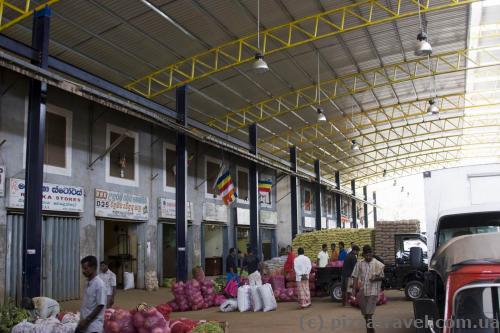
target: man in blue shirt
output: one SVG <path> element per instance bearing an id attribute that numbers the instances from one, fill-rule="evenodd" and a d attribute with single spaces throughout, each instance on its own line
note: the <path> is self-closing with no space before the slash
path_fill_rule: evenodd
<path id="1" fill-rule="evenodd" d="M 339 255 L 338 260 L 340 261 L 344 261 L 346 256 L 347 256 L 347 252 L 345 250 L 345 245 L 343 241 L 340 241 L 339 244 Z"/>

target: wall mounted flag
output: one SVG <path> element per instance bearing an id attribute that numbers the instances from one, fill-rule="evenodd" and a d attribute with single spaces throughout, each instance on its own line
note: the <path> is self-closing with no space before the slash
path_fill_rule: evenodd
<path id="1" fill-rule="evenodd" d="M 234 202 L 237 196 L 236 190 L 233 184 L 233 183 L 229 170 L 227 170 L 221 174 L 218 178 L 216 184 L 218 190 L 222 197 L 225 204 L 229 205 L 233 202 Z"/>
<path id="2" fill-rule="evenodd" d="M 272 186 L 272 181 L 271 179 L 268 179 L 264 180 L 259 180 L 258 188 L 261 195 L 264 195 L 270 192 L 271 192 Z"/>

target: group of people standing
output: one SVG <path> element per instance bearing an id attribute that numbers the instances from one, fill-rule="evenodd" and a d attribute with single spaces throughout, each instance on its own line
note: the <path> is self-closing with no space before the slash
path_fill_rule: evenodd
<path id="1" fill-rule="evenodd" d="M 244 271 L 248 272 L 249 283 L 251 286 L 256 285 L 262 285 L 262 280 L 260 272 L 262 268 L 262 262 L 253 249 L 249 248 L 247 250 L 247 254 L 243 257 L 238 255 L 235 248 L 231 248 L 229 251 L 229 254 L 226 259 L 226 276 L 227 282 L 238 278 L 242 273 Z M 237 273 L 239 268 L 239 274 Z"/>
<path id="2" fill-rule="evenodd" d="M 373 333 L 374 329 L 372 320 L 384 276 L 384 264 L 375 258 L 371 246 L 367 245 L 363 246 L 362 256 L 363 260 L 358 261 L 358 256 L 360 251 L 360 247 L 351 242 L 349 249 L 345 249 L 344 242 L 339 242 L 339 250 L 337 251 L 335 243 L 331 244 L 330 253 L 329 253 L 327 244 L 322 244 L 322 249 L 317 256 L 317 264 L 319 268 L 326 267 L 330 261 L 343 261 L 341 276 L 343 299 L 343 307 L 348 306 L 347 302 L 351 294 L 354 294 L 358 300 L 362 315 L 364 316 L 368 333 Z M 309 275 L 312 269 L 312 264 L 310 259 L 304 255 L 304 248 L 298 248 L 297 256 L 289 246 L 287 261 L 285 265 L 285 273 L 289 272 L 293 270 L 296 275 L 298 301 L 301 309 L 303 309 L 311 306 L 311 300 L 309 288 Z"/>

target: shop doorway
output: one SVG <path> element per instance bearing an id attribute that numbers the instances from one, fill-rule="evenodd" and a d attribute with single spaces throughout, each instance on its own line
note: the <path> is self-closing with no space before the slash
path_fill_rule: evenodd
<path id="1" fill-rule="evenodd" d="M 162 250 L 163 256 L 162 260 L 163 270 L 162 278 L 176 278 L 176 253 L 177 255 L 176 246 L 176 228 L 175 224 L 170 224 L 164 223 L 162 229 Z"/>
<path id="2" fill-rule="evenodd" d="M 269 260 L 278 256 L 277 249 L 276 239 L 275 235 L 276 231 L 275 229 L 267 228 L 261 228 L 261 236 L 262 248 L 263 260 Z"/>
<path id="3" fill-rule="evenodd" d="M 124 273 L 129 272 L 134 273 L 135 287 L 140 287 L 140 281 L 143 274 L 140 252 L 142 238 L 140 232 L 142 223 L 138 223 L 121 221 L 104 221 L 103 234 L 103 259 L 109 263 L 110 268 L 116 275 L 118 288 L 123 288 L 124 284 Z"/>
<path id="4" fill-rule="evenodd" d="M 250 245 L 250 231 L 249 227 L 243 226 L 239 226 L 235 228 L 236 230 L 236 242 L 235 242 L 238 253 L 239 263 L 240 268 L 242 264 L 242 261 L 247 252 L 247 249 Z"/>
<path id="5" fill-rule="evenodd" d="M 225 242 L 227 230 L 227 227 L 223 225 L 211 224 L 203 224 L 203 245 L 204 262 L 205 274 L 208 276 L 218 276 L 223 274 L 224 268 L 224 255 L 228 252 L 227 245 L 227 238 Z"/>

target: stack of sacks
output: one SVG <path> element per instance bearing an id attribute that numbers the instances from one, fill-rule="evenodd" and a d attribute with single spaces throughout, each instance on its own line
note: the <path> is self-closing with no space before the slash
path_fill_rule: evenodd
<path id="1" fill-rule="evenodd" d="M 181 282 L 183 281 L 175 283 L 172 287 L 172 292 L 174 296 L 174 300 L 168 303 L 171 307 L 172 307 L 173 311 L 186 311 L 190 310 L 189 301 L 186 295 L 184 282 Z"/>
<path id="2" fill-rule="evenodd" d="M 395 252 L 394 235 L 398 233 L 420 233 L 420 222 L 417 220 L 403 220 L 401 221 L 378 221 L 375 225 L 375 254 L 379 256 L 383 260 L 386 265 L 395 263 Z"/>
<path id="3" fill-rule="evenodd" d="M 188 298 L 190 309 L 194 311 L 202 309 L 207 307 L 204 301 L 204 299 L 202 295 L 200 287 L 200 283 L 196 280 L 192 279 L 185 284 L 185 293 L 187 298 Z"/>
<path id="4" fill-rule="evenodd" d="M 332 242 L 337 244 L 341 241 L 343 241 L 347 247 L 352 242 L 361 247 L 367 244 L 373 246 L 374 244 L 374 238 L 375 234 L 373 229 L 329 229 L 325 230 L 303 233 L 297 235 L 292 244 L 293 248 L 297 248 L 301 247 L 304 249 L 305 253 L 311 260 L 315 261 L 319 252 L 321 251 L 322 244 L 328 244 L 329 247 Z"/>
<path id="5" fill-rule="evenodd" d="M 128 310 L 120 309 L 108 309 L 114 311 L 110 311 L 109 312 L 107 308 L 105 315 L 104 333 L 135 333 L 136 329 L 134 324 L 133 317 Z"/>
<path id="6" fill-rule="evenodd" d="M 209 280 L 203 280 L 200 282 L 200 287 L 203 298 L 206 306 L 210 307 L 214 306 L 215 293 L 213 281 Z"/>

